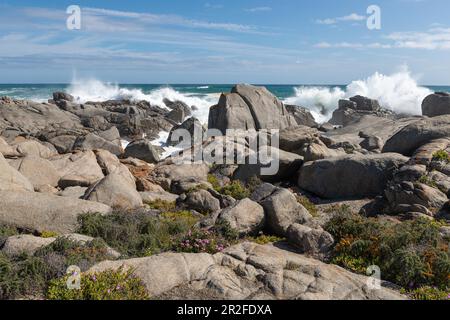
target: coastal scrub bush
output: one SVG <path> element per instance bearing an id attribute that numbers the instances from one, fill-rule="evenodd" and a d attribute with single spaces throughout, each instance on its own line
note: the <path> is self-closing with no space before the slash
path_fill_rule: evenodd
<path id="1" fill-rule="evenodd" d="M 14 299 L 24 297 L 42 297 L 45 293 L 48 284 L 52 279 L 63 276 L 70 265 L 75 265 L 79 266 L 81 270 L 86 270 L 96 262 L 107 259 L 106 248 L 104 244 L 100 241 L 94 241 L 83 244 L 75 242 L 65 238 L 59 238 L 50 245 L 40 249 L 33 255 L 22 254 L 22 255 L 10 257 L 0 253 L 0 299 Z"/>
<path id="2" fill-rule="evenodd" d="M 287 239 L 271 235 L 267 235 L 261 234 L 261 235 L 254 237 L 249 238 L 249 240 L 256 243 L 261 245 L 265 245 L 270 243 L 281 242 L 279 241 L 284 241 Z"/>
<path id="3" fill-rule="evenodd" d="M 435 287 L 426 286 L 414 290 L 408 291 L 403 289 L 400 293 L 408 295 L 411 299 L 418 300 L 426 301 L 431 300 L 450 300 L 450 292 L 448 291 L 441 290 Z"/>
<path id="4" fill-rule="evenodd" d="M 187 234 L 180 238 L 175 241 L 173 246 L 173 250 L 177 252 L 198 253 L 207 253 L 214 254 L 222 251 L 230 245 L 224 238 L 215 233 L 211 231 L 199 229 L 188 230 Z"/>
<path id="5" fill-rule="evenodd" d="M 237 200 L 241 200 L 249 197 L 251 194 L 250 190 L 241 182 L 238 180 L 234 180 L 229 184 L 222 187 L 217 190 L 219 193 L 230 196 Z"/>
<path id="6" fill-rule="evenodd" d="M 142 212 L 129 213 L 117 212 L 107 216 L 99 214 L 94 214 L 82 215 L 80 218 L 80 227 L 78 232 L 87 235 L 104 239 L 108 245 L 114 248 L 124 255 L 130 257 L 142 257 L 167 251 L 171 249 L 173 239 L 182 235 L 189 231 L 198 220 L 189 211 L 182 211 L 178 212 L 164 212 L 159 217 Z"/>
<path id="7" fill-rule="evenodd" d="M 306 197 L 304 196 L 297 195 L 297 202 L 302 205 L 305 209 L 307 209 L 310 214 L 315 217 L 318 215 L 318 210 L 314 204 Z"/>
<path id="8" fill-rule="evenodd" d="M 152 209 L 153 209 L 161 211 L 168 211 L 175 210 L 176 206 L 176 205 L 175 201 L 171 202 L 159 199 L 155 199 L 157 200 L 146 202 L 146 204 Z"/>
<path id="9" fill-rule="evenodd" d="M 356 272 L 365 273 L 367 266 L 376 265 L 380 267 L 383 279 L 387 280 L 409 289 L 415 289 L 425 286 L 434 286 L 442 290 L 447 290 L 450 286 L 450 262 L 449 243 L 439 234 L 439 225 L 427 219 L 420 219 L 398 223 L 390 221 L 384 221 L 374 218 L 367 218 L 349 212 L 345 212 L 333 217 L 324 228 L 336 239 L 336 244 L 333 250 L 333 257 L 331 262 L 342 266 Z"/>
<path id="10" fill-rule="evenodd" d="M 440 150 L 440 151 L 435 152 L 432 157 L 433 157 L 432 159 L 436 161 L 440 161 L 442 162 L 449 163 L 450 161 L 450 156 L 448 152 L 444 150 Z"/>
<path id="11" fill-rule="evenodd" d="M 115 271 L 111 270 L 92 274 L 81 274 L 80 289 L 69 289 L 66 284 L 68 276 L 50 281 L 47 293 L 48 300 L 145 300 L 149 299 L 145 286 L 140 279 L 135 276 L 131 270 L 125 272 L 121 269 Z"/>

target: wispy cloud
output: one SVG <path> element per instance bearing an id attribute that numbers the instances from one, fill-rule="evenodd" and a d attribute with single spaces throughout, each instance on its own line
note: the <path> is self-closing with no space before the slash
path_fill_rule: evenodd
<path id="1" fill-rule="evenodd" d="M 395 42 L 395 46 L 399 48 L 425 49 L 430 50 L 446 50 L 450 49 L 450 28 L 433 28 L 425 32 L 398 32 L 392 33 L 387 36 L 387 39 L 393 40 Z"/>
<path id="2" fill-rule="evenodd" d="M 330 18 L 320 19 L 316 20 L 316 23 L 320 24 L 329 25 L 334 25 L 340 22 L 357 22 L 362 21 L 366 19 L 366 16 L 363 16 L 356 13 L 353 13 L 348 15 L 334 18 Z"/>
<path id="3" fill-rule="evenodd" d="M 272 8 L 267 6 L 262 6 L 260 7 L 247 8 L 243 10 L 245 11 L 250 12 L 265 12 L 272 11 Z"/>

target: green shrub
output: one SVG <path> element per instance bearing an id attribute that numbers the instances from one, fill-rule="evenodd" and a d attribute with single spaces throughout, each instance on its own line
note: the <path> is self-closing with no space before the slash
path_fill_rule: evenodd
<path id="1" fill-rule="evenodd" d="M 224 220 L 220 220 L 215 224 L 214 229 L 214 231 L 228 241 L 232 243 L 236 242 L 240 237 L 239 232 L 230 226 L 229 222 L 228 222 Z"/>
<path id="2" fill-rule="evenodd" d="M 354 271 L 363 273 L 368 266 L 376 265 L 380 267 L 383 279 L 393 282 L 405 288 L 412 289 L 428 286 L 435 286 L 445 291 L 450 285 L 450 262 L 448 242 L 440 236 L 438 224 L 426 219 L 421 219 L 399 223 L 387 221 L 381 221 L 375 218 L 367 218 L 347 212 L 333 217 L 324 228 L 332 234 L 336 241 L 334 249 L 332 262 Z"/>
<path id="3" fill-rule="evenodd" d="M 180 236 L 190 230 L 197 221 L 189 212 L 184 211 L 180 212 L 172 212 L 162 213 L 159 217 L 150 215 L 142 212 L 134 213 L 124 213 L 118 212 L 105 216 L 98 214 L 81 215 L 80 220 L 80 227 L 78 232 L 84 234 L 104 239 L 108 245 L 114 248 L 124 255 L 130 257 L 141 257 L 168 251 L 172 246 L 173 238 Z"/>
<path id="4" fill-rule="evenodd" d="M 212 186 L 214 190 L 218 190 L 222 187 L 221 186 L 218 179 L 215 175 L 211 174 L 208 174 L 207 179 L 207 180 Z"/>
<path id="5" fill-rule="evenodd" d="M 47 285 L 51 279 L 63 276 L 70 265 L 78 265 L 82 270 L 86 270 L 91 266 L 99 261 L 107 259 L 105 246 L 99 241 L 93 241 L 82 245 L 64 238 L 59 238 L 50 245 L 39 250 L 32 256 L 24 254 L 19 256 L 12 257 L 8 257 L 0 253 L 0 299 L 13 299 L 21 297 L 42 297 L 46 291 Z"/>
<path id="6" fill-rule="evenodd" d="M 0 224 L 0 238 L 3 237 L 8 237 L 13 236 L 19 234 L 19 231 L 14 227 L 2 224 Z"/>
<path id="7" fill-rule="evenodd" d="M 152 209 L 158 210 L 161 211 L 170 211 L 175 210 L 176 206 L 176 205 L 175 201 L 171 202 L 159 199 L 157 199 L 157 200 L 144 203 L 146 204 Z"/>
<path id="8" fill-rule="evenodd" d="M 279 241 L 284 241 L 287 239 L 271 235 L 258 235 L 260 236 L 248 238 L 250 239 L 249 240 L 256 243 L 261 245 L 265 245 L 270 243 L 281 242 Z"/>
<path id="9" fill-rule="evenodd" d="M 407 295 L 411 297 L 412 299 L 417 300 L 422 300 L 426 301 L 431 300 L 450 300 L 450 295 L 449 291 L 444 291 L 434 287 L 425 286 L 414 290 L 408 291 L 406 290 L 402 290 L 402 293 Z"/>
<path id="10" fill-rule="evenodd" d="M 126 272 L 120 269 L 116 271 L 110 270 L 93 274 L 81 274 L 80 289 L 69 289 L 67 285 L 68 276 L 51 281 L 47 293 L 47 298 L 51 300 L 145 300 L 149 299 L 145 286 L 140 279 L 134 276 L 131 270 Z"/>
<path id="11" fill-rule="evenodd" d="M 448 152 L 444 150 L 440 150 L 442 151 L 438 151 L 433 154 L 433 160 L 448 163 L 450 162 L 450 156 Z"/>
<path id="12" fill-rule="evenodd" d="M 44 231 L 42 232 L 41 232 L 39 236 L 43 238 L 54 238 L 58 236 L 59 235 L 55 232 L 49 231 Z"/>
<path id="13" fill-rule="evenodd" d="M 251 194 L 250 190 L 241 182 L 237 180 L 234 180 L 229 184 L 225 186 L 218 189 L 217 191 L 222 194 L 230 196 L 237 200 L 241 200 L 249 197 Z"/>
<path id="14" fill-rule="evenodd" d="M 318 211 L 316 207 L 307 197 L 303 196 L 297 195 L 297 202 L 302 205 L 305 209 L 307 209 L 310 214 L 315 217 L 318 216 Z"/>

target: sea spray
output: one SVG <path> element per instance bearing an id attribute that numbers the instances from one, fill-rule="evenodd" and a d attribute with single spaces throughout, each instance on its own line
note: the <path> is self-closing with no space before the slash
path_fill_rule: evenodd
<path id="1" fill-rule="evenodd" d="M 379 101 L 382 106 L 395 112 L 416 115 L 421 115 L 421 104 L 424 98 L 432 92 L 430 89 L 419 86 L 408 70 L 404 69 L 390 75 L 384 75 L 377 72 L 364 80 L 358 80 L 351 83 L 344 89 L 340 88 L 302 86 L 294 88 L 295 95 L 284 100 L 285 103 L 299 105 L 309 108 L 318 122 L 325 122 L 331 117 L 332 113 L 337 107 L 339 99 L 347 99 L 356 95 L 362 95 Z"/>

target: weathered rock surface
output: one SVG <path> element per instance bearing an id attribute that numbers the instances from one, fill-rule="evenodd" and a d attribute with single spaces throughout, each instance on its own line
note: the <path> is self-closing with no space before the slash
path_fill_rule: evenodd
<path id="1" fill-rule="evenodd" d="M 383 149 L 383 152 L 395 152 L 406 155 L 410 155 L 421 146 L 433 140 L 448 137 L 450 136 L 450 115 L 445 115 L 443 116 L 439 116 L 432 118 L 418 120 L 402 129 L 388 140 L 386 142 Z"/>
<path id="2" fill-rule="evenodd" d="M 318 125 L 314 117 L 308 109 L 306 108 L 294 105 L 287 105 L 285 106 L 287 110 L 294 118 L 297 124 L 298 125 L 303 126 L 314 127 Z"/>
<path id="3" fill-rule="evenodd" d="M 50 161 L 39 157 L 33 156 L 27 156 L 24 158 L 20 158 L 16 160 L 10 161 L 10 164 L 30 181 L 33 186 L 35 190 L 43 186 L 48 185 L 54 187 L 58 186 L 58 184 L 60 177 L 59 173 Z"/>
<path id="4" fill-rule="evenodd" d="M 28 179 L 15 169 L 9 165 L 1 153 L 0 156 L 0 191 L 33 191 L 34 187 Z"/>
<path id="5" fill-rule="evenodd" d="M 220 205 L 220 201 L 213 196 L 206 190 L 199 190 L 188 193 L 185 203 L 189 208 L 197 211 L 201 213 L 210 213 L 214 212 L 219 211 L 221 207 Z"/>
<path id="6" fill-rule="evenodd" d="M 219 129 L 225 135 L 227 129 L 236 129 L 249 130 L 257 128 L 249 107 L 239 94 L 235 93 L 223 93 L 221 96 L 217 105 L 211 107 L 209 112 L 208 129 Z"/>
<path id="7" fill-rule="evenodd" d="M 167 145 L 172 146 L 178 146 L 182 148 L 189 148 L 197 144 L 202 143 L 203 139 L 203 134 L 205 130 L 203 126 L 199 120 L 195 117 L 191 117 L 185 121 L 181 124 L 173 127 L 169 134 L 167 141 Z M 177 140 L 180 138 L 175 135 L 175 131 L 178 134 L 182 134 L 183 139 Z M 184 137 L 185 133 L 189 133 L 189 136 Z"/>
<path id="8" fill-rule="evenodd" d="M 66 154 L 54 157 L 50 159 L 52 163 L 59 173 L 60 173 L 61 177 L 59 184 L 62 188 L 73 186 L 80 186 L 87 187 L 104 178 L 102 170 L 98 164 L 96 156 L 93 151 L 87 151 L 83 152 L 76 152 L 72 154 Z"/>
<path id="9" fill-rule="evenodd" d="M 387 183 L 392 177 L 394 170 L 407 162 L 408 158 L 398 154 L 382 154 L 380 155 L 350 155 L 334 158 L 327 159 L 306 163 L 300 170 L 298 183 L 300 188 L 313 193 L 321 197 L 330 199 L 375 196 L 382 193 Z"/>
<path id="10" fill-rule="evenodd" d="M 260 200 L 260 202 L 264 209 L 266 216 L 266 227 L 272 232 L 282 237 L 287 236 L 287 230 L 291 225 L 296 223 L 303 224 L 308 222 L 312 217 L 308 211 L 303 206 L 297 202 L 295 195 L 287 189 L 279 188 L 275 188 L 269 195 Z"/>
<path id="11" fill-rule="evenodd" d="M 303 157 L 296 154 L 287 152 L 273 147 L 271 147 L 266 150 L 261 148 L 257 155 L 257 164 L 250 164 L 249 156 L 245 160 L 246 164 L 241 164 L 234 172 L 233 179 L 237 179 L 242 181 L 246 181 L 250 178 L 254 177 L 258 177 L 267 182 L 275 182 L 294 177 L 302 165 L 303 163 Z"/>
<path id="12" fill-rule="evenodd" d="M 142 207 L 143 205 L 142 199 L 140 195 L 137 191 L 134 183 L 131 185 L 129 180 L 121 174 L 117 172 L 113 172 L 91 187 L 86 193 L 84 199 L 87 200 L 94 201 L 106 204 L 114 208 L 126 210 L 138 208 Z"/>
<path id="13" fill-rule="evenodd" d="M 263 228 L 265 220 L 264 209 L 257 203 L 249 199 L 244 199 L 237 202 L 233 205 L 223 210 L 219 215 L 219 219 L 225 221 L 229 223 L 230 227 L 238 231 L 242 235 L 255 234 Z"/>
<path id="14" fill-rule="evenodd" d="M 16 191 L 0 191 L 0 197 L 2 205 L 0 207 L 0 223 L 2 223 L 40 232 L 45 231 L 50 231 L 63 234 L 75 231 L 78 225 L 77 219 L 80 214 L 87 213 L 96 213 L 107 214 L 111 212 L 111 207 L 100 203 L 75 199 L 66 199 L 68 198 L 40 193 Z"/>
<path id="15" fill-rule="evenodd" d="M 41 248 L 51 244 L 57 239 L 55 238 L 43 238 L 25 234 L 23 235 L 19 235 L 8 237 L 5 242 L 1 251 L 3 253 L 10 256 L 17 256 L 21 254 L 25 253 L 32 256 L 35 252 Z"/>
<path id="16" fill-rule="evenodd" d="M 425 116 L 433 117 L 450 114 L 450 94 L 441 92 L 440 92 L 429 95 L 425 98 L 422 103 L 422 114 Z"/>
<path id="17" fill-rule="evenodd" d="M 160 156 L 158 152 L 154 146 L 153 146 L 149 140 L 142 139 L 137 141 L 132 142 L 126 147 L 125 152 L 125 157 L 131 157 L 139 159 L 145 161 L 149 163 L 156 163 L 160 161 Z"/>
<path id="18" fill-rule="evenodd" d="M 383 286 L 380 290 L 371 290 L 367 285 L 367 277 L 354 274 L 339 267 L 326 264 L 286 250 L 269 245 L 262 246 L 252 243 L 243 243 L 226 250 L 213 256 L 208 254 L 167 253 L 145 258 L 101 262 L 87 272 L 98 272 L 110 269 L 117 269 L 122 266 L 133 269 L 135 274 L 143 281 L 150 295 L 156 297 L 160 296 L 173 299 L 189 299 L 199 295 L 208 297 L 212 299 L 256 299 L 260 298 L 273 299 L 324 300 L 376 300 L 407 299 L 400 294 Z M 161 277 L 161 270 L 164 270 L 164 277 Z"/>
<path id="19" fill-rule="evenodd" d="M 289 113 L 283 103 L 279 100 L 264 87 L 258 87 L 250 85 L 238 84 L 232 88 L 231 93 L 222 95 L 218 105 L 212 107 L 209 116 L 208 124 L 210 129 L 219 129 L 224 134 L 227 128 L 245 130 L 254 129 L 258 130 L 265 129 L 283 129 L 297 124 L 294 117 Z"/>
<path id="20" fill-rule="evenodd" d="M 325 255 L 329 252 L 332 247 L 334 243 L 334 239 L 329 233 L 323 230 L 318 228 L 314 229 L 304 225 L 298 224 L 292 224 L 287 231 L 287 237 L 290 243 L 296 246 L 303 252 L 307 253 L 311 255 Z"/>

